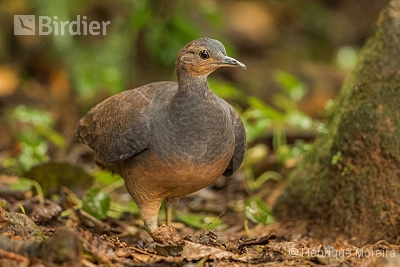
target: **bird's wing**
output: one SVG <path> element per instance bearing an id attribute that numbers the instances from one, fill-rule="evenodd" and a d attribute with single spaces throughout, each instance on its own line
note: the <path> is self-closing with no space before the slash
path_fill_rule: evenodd
<path id="1" fill-rule="evenodd" d="M 222 105 L 224 105 L 228 108 L 232 123 L 234 132 L 235 140 L 235 148 L 233 156 L 227 168 L 222 175 L 229 176 L 231 175 L 239 168 L 243 161 L 246 148 L 246 135 L 243 123 L 239 116 L 232 106 L 222 99 Z"/>
<path id="2" fill-rule="evenodd" d="M 165 97 L 178 88 L 175 82 L 157 82 L 134 89 L 122 92 L 107 99 L 97 105 L 93 108 L 80 120 L 77 131 L 78 138 L 94 150 L 98 158 L 106 162 L 118 161 L 126 159 L 146 149 L 149 146 L 151 115 L 153 107 L 152 104 L 153 100 L 158 97 Z"/>

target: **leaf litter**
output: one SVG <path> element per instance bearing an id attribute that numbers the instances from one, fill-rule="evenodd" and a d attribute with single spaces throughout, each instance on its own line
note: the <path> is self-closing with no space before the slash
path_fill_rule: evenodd
<path id="1" fill-rule="evenodd" d="M 161 240 L 171 240 L 170 244 L 162 244 L 152 241 L 139 219 L 127 214 L 118 219 L 114 218 L 97 219 L 79 208 L 74 209 L 66 196 L 56 200 L 46 198 L 42 204 L 31 192 L 7 191 L 8 185 L 0 182 L 0 192 L 7 192 L 1 195 L 0 222 L 0 266 L 114 266 L 118 267 L 141 266 L 331 266 L 400 266 L 400 245 L 387 243 L 385 240 L 359 247 L 351 245 L 348 240 L 337 240 L 333 242 L 316 242 L 303 229 L 289 225 L 281 225 L 277 222 L 268 226 L 252 223 L 248 230 L 254 238 L 250 238 L 245 226 L 237 225 L 237 222 L 245 219 L 237 217 L 238 212 L 231 211 L 227 206 L 227 211 L 217 218 L 223 220 L 225 228 L 211 230 L 204 228 L 199 230 L 180 224 L 174 223 L 175 227 L 161 226 L 159 232 Z M 183 200 L 182 205 L 188 205 L 188 201 L 198 201 L 196 195 L 192 195 Z M 217 198 L 224 198 L 225 203 L 228 203 L 226 194 L 217 194 Z M 21 213 L 21 205 L 26 212 Z M 167 239 L 164 235 L 169 235 Z"/>

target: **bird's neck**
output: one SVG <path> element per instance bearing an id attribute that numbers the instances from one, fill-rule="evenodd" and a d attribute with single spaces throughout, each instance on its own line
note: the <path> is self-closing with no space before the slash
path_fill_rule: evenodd
<path id="1" fill-rule="evenodd" d="M 216 95 L 211 90 L 208 85 L 207 76 L 199 76 L 195 77 L 191 76 L 181 80 L 182 76 L 178 76 L 178 88 L 175 94 L 169 103 L 168 112 L 168 118 L 171 124 L 174 124 L 179 131 L 186 128 L 183 132 L 187 133 L 193 131 L 203 132 L 203 131 L 207 132 L 210 127 L 215 124 L 216 121 L 221 122 L 226 120 L 226 115 Z"/>
<path id="2" fill-rule="evenodd" d="M 208 84 L 207 77 L 209 75 L 197 76 L 191 76 L 185 73 L 178 76 L 178 89 L 175 95 L 175 99 L 182 98 L 196 99 L 198 101 L 201 99 L 207 99 L 212 96 L 214 96 L 214 94 L 211 90 Z"/>

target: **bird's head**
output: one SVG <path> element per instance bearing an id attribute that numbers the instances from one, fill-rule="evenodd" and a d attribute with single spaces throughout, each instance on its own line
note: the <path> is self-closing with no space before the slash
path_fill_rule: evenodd
<path id="1" fill-rule="evenodd" d="M 209 38 L 200 38 L 186 44 L 179 52 L 176 64 L 176 69 L 178 76 L 183 72 L 187 75 L 195 77 L 200 76 L 206 76 L 218 68 L 226 66 L 229 67 L 239 67 L 243 69 L 247 69 L 245 65 L 239 61 L 231 57 L 227 56 L 225 48 L 220 41 Z"/>

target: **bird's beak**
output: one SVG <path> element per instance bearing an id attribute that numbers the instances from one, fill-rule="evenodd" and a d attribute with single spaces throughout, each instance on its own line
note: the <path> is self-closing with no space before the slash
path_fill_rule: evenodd
<path id="1" fill-rule="evenodd" d="M 220 65 L 224 66 L 239 67 L 246 70 L 246 65 L 239 61 L 235 59 L 228 56 L 224 56 L 222 60 L 220 61 Z"/>

